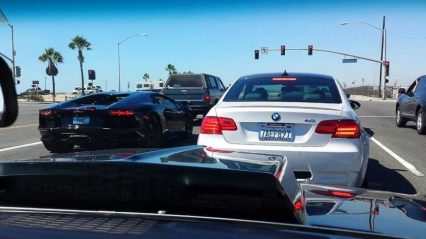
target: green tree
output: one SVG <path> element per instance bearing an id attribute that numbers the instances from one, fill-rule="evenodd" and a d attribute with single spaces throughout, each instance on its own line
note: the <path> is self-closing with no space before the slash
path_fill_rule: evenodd
<path id="1" fill-rule="evenodd" d="M 168 64 L 165 69 L 167 72 L 168 70 L 169 76 L 173 74 L 177 74 L 177 72 L 175 66 L 171 64 Z"/>
<path id="2" fill-rule="evenodd" d="M 53 49 L 55 48 L 47 48 L 43 54 L 39 56 L 39 60 L 45 63 L 47 61 L 48 65 L 46 69 L 46 74 L 52 77 L 52 89 L 53 101 L 55 101 L 56 94 L 55 87 L 55 77 L 58 73 L 58 71 L 56 65 L 59 63 L 63 63 L 63 59 L 62 55 L 58 52 Z"/>
<path id="3" fill-rule="evenodd" d="M 143 80 L 144 78 L 145 82 L 149 81 L 147 80 L 150 79 L 150 77 L 148 73 L 146 73 L 143 75 Z"/>
<path id="4" fill-rule="evenodd" d="M 84 61 L 83 50 L 91 50 L 90 45 L 91 47 L 91 43 L 81 36 L 75 36 L 71 41 L 68 46 L 72 49 L 74 50 L 77 49 L 78 51 L 78 58 L 80 65 L 81 75 L 82 93 L 84 96 L 84 82 L 83 65 Z"/>

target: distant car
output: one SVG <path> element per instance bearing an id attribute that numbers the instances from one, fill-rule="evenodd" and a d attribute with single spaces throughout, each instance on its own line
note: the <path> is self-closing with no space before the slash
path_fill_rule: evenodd
<path id="1" fill-rule="evenodd" d="M 221 100 L 211 109 L 202 122 L 197 144 L 227 150 L 258 152 L 267 152 L 286 156 L 294 168 L 294 172 L 298 180 L 327 185 L 356 186 L 361 186 L 365 178 L 369 156 L 369 136 L 361 127 L 359 118 L 353 109 L 360 106 L 359 102 L 349 101 L 339 83 L 330 76 L 297 73 L 293 74 L 273 73 L 244 76 L 234 83 Z"/>
<path id="2" fill-rule="evenodd" d="M 85 94 L 88 94 L 99 93 L 103 92 L 100 86 L 86 86 L 88 87 L 84 87 Z M 75 88 L 72 93 L 72 94 L 77 95 L 82 94 L 82 88 L 80 87 L 75 87 Z"/>
<path id="3" fill-rule="evenodd" d="M 20 96 L 27 96 L 32 94 L 36 94 L 45 95 L 50 94 L 50 90 L 43 90 L 40 88 L 30 88 L 20 94 Z"/>
<path id="4" fill-rule="evenodd" d="M 205 115 L 219 100 L 225 92 L 225 88 L 220 78 L 212 75 L 204 74 L 176 74 L 170 76 L 166 82 L 162 91 L 163 94 L 177 101 L 187 101 L 194 112 L 193 116 L 195 117 L 199 114 Z"/>
<path id="5" fill-rule="evenodd" d="M 193 122 L 190 109 L 186 103 L 179 103 L 160 94 L 152 92 L 135 92 L 131 93 L 115 92 L 99 93 L 81 97 L 44 108 L 39 111 L 39 130 L 41 134 L 41 140 L 46 148 L 51 152 L 62 153 L 71 151 L 76 144 L 82 147 L 101 147 L 114 143 L 135 144 L 140 147 L 149 147 L 156 148 L 161 147 L 166 140 L 180 136 L 192 136 Z"/>
<path id="6" fill-rule="evenodd" d="M 396 125 L 399 127 L 404 127 L 408 121 L 412 121 L 416 122 L 416 129 L 419 134 L 426 134 L 426 75 L 424 75 L 415 80 L 407 90 L 401 87 L 398 91 L 399 95 L 396 106 Z"/>

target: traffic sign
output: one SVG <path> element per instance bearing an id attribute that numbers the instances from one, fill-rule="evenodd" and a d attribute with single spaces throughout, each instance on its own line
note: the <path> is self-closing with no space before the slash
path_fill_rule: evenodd
<path id="1" fill-rule="evenodd" d="M 38 85 L 39 83 L 39 81 L 32 81 L 32 84 L 34 84 Z"/>
<path id="2" fill-rule="evenodd" d="M 357 59 L 355 58 L 351 58 L 347 59 L 342 59 L 342 63 L 357 63 Z"/>

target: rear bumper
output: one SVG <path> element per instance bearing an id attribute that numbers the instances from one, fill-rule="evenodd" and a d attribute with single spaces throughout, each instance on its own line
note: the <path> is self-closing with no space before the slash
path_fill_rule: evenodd
<path id="1" fill-rule="evenodd" d="M 308 183 L 342 186 L 357 187 L 361 186 L 366 173 L 368 162 L 368 153 L 369 149 L 368 142 L 363 143 L 361 139 L 346 140 L 334 140 L 324 147 L 290 147 L 236 144 L 231 144 L 225 141 L 222 135 L 212 135 L 200 134 L 198 140 L 198 145 L 210 146 L 215 148 L 229 150 L 248 152 L 269 153 L 281 155 L 286 157 L 288 161 L 289 172 L 301 172 L 301 175 L 305 174 L 310 171 L 310 178 L 305 179 Z"/>
<path id="2" fill-rule="evenodd" d="M 144 141 L 146 137 L 145 133 L 138 128 L 121 129 L 103 128 L 39 128 L 41 136 L 41 141 L 68 141 L 78 145 L 83 144 L 96 144 L 101 145 L 110 143 L 133 142 L 140 141 Z"/>

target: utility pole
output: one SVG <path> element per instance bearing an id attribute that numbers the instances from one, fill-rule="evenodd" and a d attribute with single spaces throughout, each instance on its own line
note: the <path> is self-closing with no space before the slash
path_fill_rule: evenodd
<path id="1" fill-rule="evenodd" d="M 380 59 L 383 63 L 384 50 L 385 32 L 385 16 L 383 16 L 382 32 L 381 41 L 381 57 Z M 382 84 L 383 64 L 380 64 L 379 79 L 379 87 L 378 89 L 379 93 L 379 97 L 382 97 L 382 89 L 381 91 Z"/>

